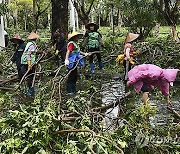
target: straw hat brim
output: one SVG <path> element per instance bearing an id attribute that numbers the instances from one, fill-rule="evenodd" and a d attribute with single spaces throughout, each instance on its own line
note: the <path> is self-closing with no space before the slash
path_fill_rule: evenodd
<path id="1" fill-rule="evenodd" d="M 83 34 L 81 33 L 75 33 L 73 34 L 74 33 L 70 34 L 69 33 L 68 40 L 70 40 L 77 36 L 79 37 L 83 37 Z"/>
<path id="2" fill-rule="evenodd" d="M 96 30 L 99 29 L 99 25 L 98 25 L 95 23 L 89 23 L 85 25 L 85 26 L 86 29 L 90 29 L 90 26 L 93 25 Z"/>
<path id="3" fill-rule="evenodd" d="M 20 42 L 24 42 L 22 39 L 18 38 L 11 38 L 10 41 L 13 42 L 16 40 L 19 40 Z"/>
<path id="4" fill-rule="evenodd" d="M 129 33 L 128 33 L 125 40 L 126 44 L 127 42 L 131 42 L 135 40 L 139 37 L 139 34 Z"/>
<path id="5" fill-rule="evenodd" d="M 33 32 L 31 33 L 30 34 L 27 38 L 27 40 L 38 39 L 40 36 L 37 34 Z"/>

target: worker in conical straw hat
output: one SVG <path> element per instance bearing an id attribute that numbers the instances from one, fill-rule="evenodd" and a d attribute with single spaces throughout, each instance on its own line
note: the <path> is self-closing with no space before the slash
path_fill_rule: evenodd
<path id="1" fill-rule="evenodd" d="M 33 32 L 31 32 L 27 38 L 27 40 L 35 40 L 39 38 L 40 36 L 37 34 Z"/>
<path id="2" fill-rule="evenodd" d="M 135 64 L 134 59 L 138 53 L 137 51 L 136 53 L 133 47 L 132 42 L 138 39 L 139 35 L 140 34 L 128 33 L 125 39 L 124 51 L 124 55 L 123 64 L 125 71 L 124 76 L 124 80 L 126 84 L 128 77 L 128 71 L 130 71 L 132 67 L 132 65 L 134 65 Z"/>
<path id="3" fill-rule="evenodd" d="M 87 30 L 85 34 L 84 39 L 82 46 L 83 48 L 87 48 L 88 53 L 93 53 L 91 52 L 100 51 L 96 53 L 95 54 L 97 56 L 98 63 L 100 70 L 103 70 L 104 68 L 101 58 L 100 49 L 101 47 L 105 47 L 104 46 L 102 39 L 102 35 L 98 32 L 99 26 L 97 24 L 93 23 L 89 23 L 85 26 Z M 90 68 L 90 73 L 92 76 L 95 72 L 95 65 L 93 60 L 94 56 L 94 54 L 93 54 L 91 54 L 89 58 Z"/>
<path id="4" fill-rule="evenodd" d="M 36 41 L 40 36 L 37 34 L 33 32 L 31 32 L 27 38 L 28 42 L 26 46 L 22 56 L 21 59 L 21 76 L 22 78 L 27 71 L 28 71 L 28 74 L 26 75 L 31 75 L 28 78 L 27 83 L 29 90 L 27 91 L 27 95 L 32 96 L 30 95 L 34 95 L 35 92 L 34 85 L 32 85 L 33 81 L 33 79 L 35 71 L 35 66 L 34 66 L 36 59 L 36 55 L 38 51 L 37 44 L 36 46 Z"/>
<path id="5" fill-rule="evenodd" d="M 125 40 L 125 43 L 129 43 L 135 40 L 139 37 L 139 34 L 129 33 L 128 33 Z"/>
<path id="6" fill-rule="evenodd" d="M 25 44 L 21 37 L 17 34 L 15 36 L 10 39 L 10 41 L 14 43 L 15 51 L 13 55 L 11 60 L 13 64 L 15 61 L 17 68 L 18 72 L 18 76 L 19 80 L 21 79 L 20 76 L 21 70 L 20 72 L 21 68 L 21 57 L 24 51 L 26 45 Z"/>
<path id="7" fill-rule="evenodd" d="M 65 64 L 70 72 L 67 81 L 67 86 L 66 86 L 68 94 L 71 95 L 75 94 L 76 92 L 76 84 L 78 77 L 78 73 L 76 65 L 80 66 L 84 66 L 83 54 L 84 56 L 88 56 L 88 53 L 81 52 L 80 49 L 79 45 L 77 43 L 79 39 L 83 36 L 83 34 L 76 32 L 74 32 L 68 35 L 68 37 L 67 51 L 66 53 Z"/>

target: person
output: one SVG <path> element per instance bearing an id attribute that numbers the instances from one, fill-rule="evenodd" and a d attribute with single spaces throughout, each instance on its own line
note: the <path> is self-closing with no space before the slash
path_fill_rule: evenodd
<path id="1" fill-rule="evenodd" d="M 28 76 L 27 81 L 28 89 L 29 87 L 27 94 L 28 95 L 30 96 L 35 94 L 34 84 L 33 86 L 32 83 L 33 85 L 33 80 L 34 74 L 32 73 L 35 73 L 35 68 L 34 63 L 35 65 L 36 55 L 38 50 L 37 48 L 36 41 L 40 36 L 37 34 L 33 32 L 31 32 L 27 38 L 28 42 L 22 55 L 21 60 L 21 79 L 24 76 L 27 71 L 28 71 L 27 76 Z"/>
<path id="2" fill-rule="evenodd" d="M 78 78 L 78 74 L 77 67 L 76 65 L 80 66 L 84 66 L 84 64 L 83 55 L 88 56 L 88 53 L 81 52 L 80 49 L 80 48 L 77 43 L 79 39 L 79 38 L 83 36 L 83 34 L 76 32 L 74 32 L 68 35 L 68 39 L 67 50 L 65 60 L 65 64 L 67 67 L 69 71 L 69 75 L 68 76 L 66 89 L 69 95 L 72 95 L 76 93 L 76 83 Z"/>
<path id="3" fill-rule="evenodd" d="M 88 53 L 93 53 L 91 52 L 100 51 L 97 53 L 95 53 L 97 57 L 99 66 L 99 67 L 102 71 L 104 67 L 101 59 L 100 48 L 104 46 L 103 43 L 101 34 L 98 32 L 99 26 L 97 24 L 93 23 L 90 23 L 85 26 L 87 30 L 85 34 L 84 39 L 84 40 L 82 45 L 83 51 L 86 46 L 87 46 Z M 92 74 L 96 73 L 95 72 L 95 66 L 93 62 L 93 60 L 94 54 L 91 54 L 89 58 L 90 68 L 91 75 Z"/>
<path id="4" fill-rule="evenodd" d="M 128 73 L 128 79 L 127 86 L 133 85 L 136 91 L 138 92 L 142 91 L 143 95 L 142 99 L 144 103 L 145 104 L 146 104 L 148 100 L 149 92 L 155 88 L 153 87 L 157 87 L 162 93 L 165 96 L 166 102 L 168 106 L 172 106 L 169 96 L 169 85 L 171 84 L 175 81 L 177 74 L 179 70 L 177 69 L 163 69 L 155 65 L 151 64 L 141 64 L 143 65 L 138 65 L 131 69 Z"/>
<path id="5" fill-rule="evenodd" d="M 15 51 L 13 55 L 11 61 L 13 62 L 11 63 L 16 63 L 17 68 L 18 72 L 18 77 L 19 81 L 21 79 L 20 75 L 21 71 L 21 57 L 24 51 L 26 45 L 20 36 L 16 34 L 13 38 L 10 39 L 10 41 L 14 43 Z"/>
<path id="6" fill-rule="evenodd" d="M 64 34 L 59 30 L 61 29 L 57 29 L 54 34 L 52 40 L 52 50 L 55 50 L 55 61 L 57 66 L 61 65 L 59 63 L 60 57 L 59 59 L 59 55 L 61 57 L 62 63 L 64 63 L 65 57 L 64 46 L 65 48 L 66 43 Z"/>
<path id="7" fill-rule="evenodd" d="M 132 42 L 136 40 L 139 36 L 139 34 L 129 33 L 128 33 L 125 40 L 124 49 L 124 59 L 123 64 L 125 72 L 124 75 L 124 79 L 125 83 L 127 82 L 128 74 L 128 73 L 131 69 L 132 65 L 136 64 L 135 63 L 133 60 L 135 56 L 136 54 L 137 56 L 137 52 L 135 52 L 133 47 Z"/>

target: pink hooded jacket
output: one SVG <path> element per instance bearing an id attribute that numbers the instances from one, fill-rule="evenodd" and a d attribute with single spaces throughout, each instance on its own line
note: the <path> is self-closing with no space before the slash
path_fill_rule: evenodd
<path id="1" fill-rule="evenodd" d="M 137 92 L 141 92 L 140 91 L 143 85 L 143 82 L 145 82 L 148 86 L 151 91 L 154 87 L 154 86 L 158 88 L 162 93 L 162 94 L 166 96 L 169 95 L 169 84 L 170 82 L 174 82 L 176 78 L 177 74 L 179 70 L 177 69 L 163 69 L 155 65 L 151 64 L 144 64 L 136 66 L 128 72 L 128 82 L 133 85 Z"/>

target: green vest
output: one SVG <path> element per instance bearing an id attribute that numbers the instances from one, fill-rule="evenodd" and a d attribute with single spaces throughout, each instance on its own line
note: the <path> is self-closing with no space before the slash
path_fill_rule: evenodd
<path id="1" fill-rule="evenodd" d="M 74 50 L 70 53 L 79 53 L 80 52 L 80 48 L 76 42 L 72 41 L 71 40 L 68 44 L 68 45 L 72 43 L 74 46 Z"/>
<path id="2" fill-rule="evenodd" d="M 27 60 L 26 56 L 29 48 L 31 47 L 29 46 L 34 46 L 35 47 L 35 51 L 32 51 L 31 55 L 30 56 L 31 60 L 31 64 L 34 64 L 35 62 L 37 49 L 36 44 L 32 42 L 28 42 L 22 55 L 21 60 L 21 64 L 27 64 Z"/>
<path id="3" fill-rule="evenodd" d="M 88 43 L 87 44 L 89 48 L 98 48 L 99 46 L 99 38 L 98 40 L 99 36 L 99 33 L 97 32 L 91 32 L 87 35 L 89 35 L 88 38 Z"/>

